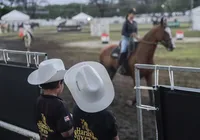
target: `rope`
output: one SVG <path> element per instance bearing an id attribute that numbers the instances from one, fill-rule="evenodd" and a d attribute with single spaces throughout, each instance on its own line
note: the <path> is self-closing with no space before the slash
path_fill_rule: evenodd
<path id="1" fill-rule="evenodd" d="M 6 54 L 7 58 L 7 61 L 11 60 L 10 59 L 8 55 L 8 51 Z"/>
<path id="2" fill-rule="evenodd" d="M 38 67 L 39 63 L 39 56 L 35 54 L 34 53 L 34 58 L 33 58 L 35 62 L 36 67 Z"/>
<path id="3" fill-rule="evenodd" d="M 28 50 L 26 53 L 27 65 L 27 67 L 30 67 L 30 60 L 28 59 L 30 59 L 28 54 L 29 52 Z"/>
<path id="4" fill-rule="evenodd" d="M 5 53 L 6 49 L 4 49 L 3 52 L 3 58 L 6 64 L 7 64 L 7 61 Z"/>
<path id="5" fill-rule="evenodd" d="M 147 41 L 146 41 L 142 39 L 142 40 L 138 42 L 141 43 L 152 45 L 156 45 L 158 44 L 153 42 Z"/>
<path id="6" fill-rule="evenodd" d="M 169 70 L 168 68 L 169 73 L 169 77 L 171 86 L 171 90 L 175 89 L 174 88 L 174 75 L 172 70 L 171 72 L 171 67 L 173 66 L 169 66 Z"/>
<path id="7" fill-rule="evenodd" d="M 158 65 L 155 65 L 155 69 L 154 70 L 155 72 L 154 77 L 155 75 L 154 81 L 155 79 L 155 86 L 157 87 L 159 84 L 159 69 L 157 69 Z"/>

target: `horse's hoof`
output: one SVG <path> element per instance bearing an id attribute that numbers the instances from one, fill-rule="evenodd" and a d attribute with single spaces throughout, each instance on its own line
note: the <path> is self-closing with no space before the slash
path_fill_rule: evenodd
<path id="1" fill-rule="evenodd" d="M 132 107 L 133 105 L 133 101 L 131 100 L 127 100 L 126 103 L 127 106 Z"/>

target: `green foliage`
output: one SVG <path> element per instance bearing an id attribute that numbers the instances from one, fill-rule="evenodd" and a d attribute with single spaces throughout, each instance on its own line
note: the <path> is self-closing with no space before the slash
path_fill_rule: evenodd
<path id="1" fill-rule="evenodd" d="M 51 18 L 55 18 L 59 16 L 66 18 L 66 17 L 70 18 L 75 15 L 81 12 L 81 11 L 86 13 L 94 17 L 98 17 L 102 16 L 104 17 L 119 16 L 125 16 L 129 8 L 136 8 L 138 14 L 144 13 L 161 12 L 162 12 L 185 11 L 189 9 L 190 9 L 190 4 L 191 0 L 118 0 L 118 2 L 115 1 L 117 0 L 90 0 L 89 4 L 80 4 L 74 3 L 66 5 L 50 5 L 42 9 L 50 12 L 48 15 L 37 14 L 33 13 L 38 10 L 38 6 L 36 4 L 31 7 L 27 7 L 28 0 L 9 0 L 11 3 L 11 5 L 15 3 L 19 6 L 16 8 L 22 11 L 28 11 L 31 16 L 35 18 L 44 18 L 48 19 Z M 194 7 L 196 7 L 200 5 L 200 0 L 194 0 Z M 34 3 L 38 0 L 30 0 Z M 163 8 L 161 7 L 162 4 L 166 6 Z"/>
<path id="2" fill-rule="evenodd" d="M 0 17 L 8 13 L 12 10 L 14 10 L 10 7 L 6 6 L 5 7 L 1 9 L 0 7 Z"/>

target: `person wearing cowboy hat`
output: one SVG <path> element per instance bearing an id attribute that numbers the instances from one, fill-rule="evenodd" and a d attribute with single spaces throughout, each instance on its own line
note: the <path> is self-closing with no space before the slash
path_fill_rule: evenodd
<path id="1" fill-rule="evenodd" d="M 40 95 L 37 100 L 36 105 L 36 122 L 39 132 L 41 139 L 42 140 L 64 140 L 73 139 L 73 125 L 71 116 L 68 110 L 67 105 L 62 99 L 58 97 L 63 91 L 64 86 L 63 81 L 64 75 L 66 72 L 64 64 L 62 60 L 58 59 L 50 59 L 44 61 L 40 63 L 39 68 L 31 73 L 28 77 L 28 82 L 32 85 L 39 85 L 43 90 L 43 94 Z"/>
<path id="2" fill-rule="evenodd" d="M 104 66 L 97 62 L 88 61 L 86 62 L 82 62 L 75 65 L 70 68 L 66 73 L 64 77 L 64 81 L 71 93 L 77 105 L 74 107 L 73 111 L 74 133 L 74 140 L 84 139 L 99 140 L 119 140 L 117 130 L 117 126 L 115 118 L 111 112 L 107 110 L 108 106 L 112 103 L 115 95 L 114 88 L 111 80 Z"/>

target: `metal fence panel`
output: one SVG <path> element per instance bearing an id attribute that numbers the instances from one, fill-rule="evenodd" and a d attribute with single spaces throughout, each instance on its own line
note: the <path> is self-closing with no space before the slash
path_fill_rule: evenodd
<path id="1" fill-rule="evenodd" d="M 36 100 L 40 93 L 40 91 L 39 87 L 28 84 L 27 79 L 28 75 L 34 70 L 37 68 L 35 67 L 29 67 L 29 68 L 24 64 L 16 65 L 10 62 L 9 64 L 4 64 L 0 63 L 0 78 L 1 76 L 0 85 L 0 92 L 1 90 L 0 99 L 0 109 L 1 111 L 0 116 L 0 120 L 20 127 L 37 133 L 37 128 L 35 122 L 34 113 L 35 115 L 35 106 Z M 15 139 L 26 140 L 27 138 L 20 136 L 16 133 L 14 134 L 13 132 L 1 129 L 0 130 L 0 139 L 3 140 L 8 140 Z"/>

